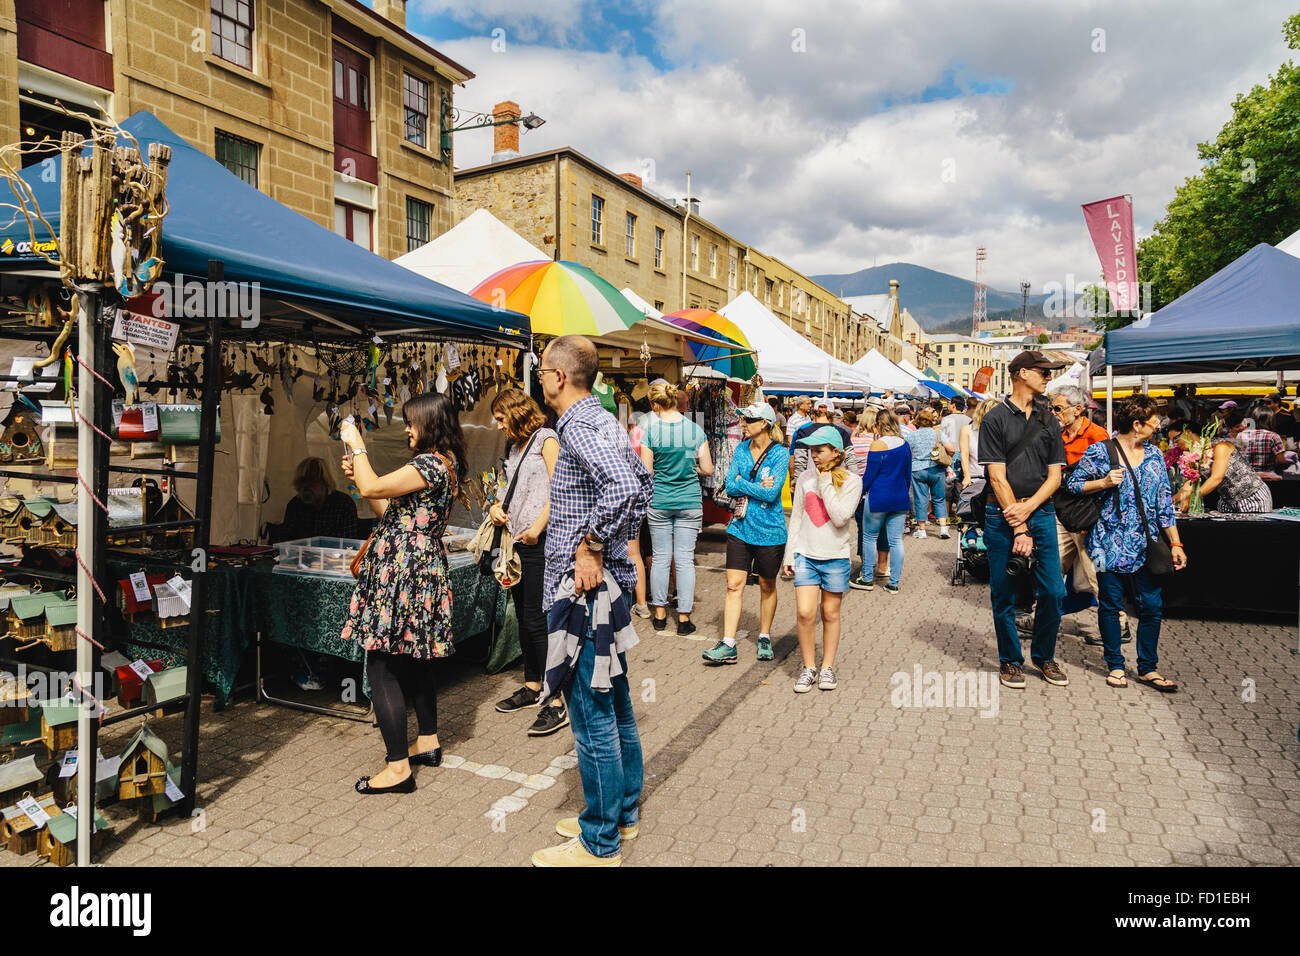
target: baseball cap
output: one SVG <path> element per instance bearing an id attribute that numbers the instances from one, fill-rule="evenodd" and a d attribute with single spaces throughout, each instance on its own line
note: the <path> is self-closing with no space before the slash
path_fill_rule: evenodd
<path id="1" fill-rule="evenodd" d="M 1229 400 L 1222 403 L 1218 406 L 1220 410 L 1233 409 L 1238 407 L 1237 402 Z"/>
<path id="2" fill-rule="evenodd" d="M 798 443 L 806 446 L 829 445 L 840 451 L 844 451 L 843 439 L 839 429 L 831 425 L 823 425 L 802 439 Z"/>
<path id="3" fill-rule="evenodd" d="M 815 410 L 835 411 L 835 407 L 833 403 L 828 400 L 823 399 L 816 402 L 814 406 Z"/>
<path id="4" fill-rule="evenodd" d="M 1065 368 L 1065 362 L 1054 362 L 1042 353 L 1030 350 L 1024 350 L 1014 357 L 1009 366 L 1009 373 L 1013 375 L 1023 369 L 1032 368 L 1047 371 Z"/>
<path id="5" fill-rule="evenodd" d="M 740 417 L 752 421 L 761 419 L 771 424 L 776 424 L 776 418 L 775 413 L 771 406 L 764 402 L 755 402 L 739 410 Z"/>

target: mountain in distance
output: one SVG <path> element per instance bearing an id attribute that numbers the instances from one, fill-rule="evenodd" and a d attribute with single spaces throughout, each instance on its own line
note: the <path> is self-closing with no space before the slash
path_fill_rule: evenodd
<path id="1" fill-rule="evenodd" d="M 844 296 L 888 294 L 890 279 L 897 279 L 900 283 L 900 302 L 917 320 L 925 331 L 935 331 L 937 327 L 964 319 L 968 327 L 973 311 L 975 285 L 973 281 L 912 264 L 899 262 L 864 269 L 850 274 L 814 275 L 810 278 L 835 294 Z M 1020 310 L 1022 302 L 1020 293 L 987 288 L 987 309 L 989 315 L 1006 310 Z M 1030 315 L 1042 316 L 1042 309 L 1036 309 L 1048 296 L 1031 294 L 1029 298 Z"/>

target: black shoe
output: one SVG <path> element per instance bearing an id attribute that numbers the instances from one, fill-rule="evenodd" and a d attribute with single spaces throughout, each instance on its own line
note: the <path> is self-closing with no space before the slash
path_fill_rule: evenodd
<path id="1" fill-rule="evenodd" d="M 526 687 L 521 687 L 509 697 L 497 703 L 495 709 L 502 713 L 509 713 L 532 706 L 537 704 L 541 692 L 532 690 Z"/>
<path id="2" fill-rule="evenodd" d="M 528 731 L 528 735 L 536 737 L 549 735 L 569 725 L 569 718 L 566 707 L 555 707 L 548 705 L 540 708 L 539 713 L 535 721 Z"/>
<path id="3" fill-rule="evenodd" d="M 663 618 L 658 618 L 652 617 L 652 625 L 655 631 L 662 631 L 666 628 L 667 622 L 667 616 Z"/>
<path id="4" fill-rule="evenodd" d="M 355 787 L 357 793 L 364 794 L 404 794 L 414 792 L 416 788 L 414 775 L 412 774 L 398 783 L 388 787 L 377 788 L 369 786 L 370 776 L 364 776 L 357 781 Z"/>
<path id="5" fill-rule="evenodd" d="M 694 634 L 696 631 L 696 627 L 693 622 L 689 621 L 683 622 L 679 620 L 676 632 L 678 636 L 688 636 Z"/>
<path id="6" fill-rule="evenodd" d="M 409 763 L 413 765 L 432 767 L 440 766 L 442 761 L 442 749 L 439 747 L 431 751 L 427 751 L 419 754 L 411 755 L 408 758 Z"/>
<path id="7" fill-rule="evenodd" d="M 1093 646 L 1101 646 L 1105 643 L 1099 634 L 1095 636 L 1090 634 L 1084 637 L 1083 640 L 1085 644 Z"/>
<path id="8" fill-rule="evenodd" d="M 1128 626 L 1126 623 L 1121 639 L 1121 644 L 1126 644 L 1132 642 L 1133 638 Z"/>

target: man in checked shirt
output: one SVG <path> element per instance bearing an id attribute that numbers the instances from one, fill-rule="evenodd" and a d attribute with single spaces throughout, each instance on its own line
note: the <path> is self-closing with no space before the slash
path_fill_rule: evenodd
<path id="1" fill-rule="evenodd" d="M 607 568 L 622 592 L 620 602 L 636 589 L 637 572 L 628 552 L 628 541 L 639 528 L 653 488 L 649 473 L 632 449 L 627 432 L 590 392 L 599 367 L 595 345 L 580 335 L 559 336 L 545 349 L 537 372 L 546 401 L 556 411 L 560 451 L 551 481 L 542 605 L 549 612 L 561 580 L 572 571 L 577 595 L 600 588 Z M 592 640 L 582 650 L 568 700 L 587 808 L 582 826 L 576 819 L 561 820 L 556 831 L 575 840 L 534 854 L 536 866 L 596 866 L 619 865 L 622 842 L 636 837 L 636 807 L 642 789 L 643 761 L 626 672 L 612 679 L 610 692 L 600 693 L 590 687 L 595 651 Z"/>

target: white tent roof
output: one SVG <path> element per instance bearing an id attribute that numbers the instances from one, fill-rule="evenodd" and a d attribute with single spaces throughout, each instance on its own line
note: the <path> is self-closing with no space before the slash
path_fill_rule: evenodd
<path id="1" fill-rule="evenodd" d="M 1085 368 L 1084 364 L 1076 362 L 1061 375 L 1050 381 L 1046 388 L 1047 393 L 1051 393 L 1067 386 L 1079 386 L 1080 378 Z"/>
<path id="2" fill-rule="evenodd" d="M 638 294 L 629 288 L 625 288 L 621 290 L 623 296 L 644 314 L 649 317 L 657 319 L 662 318 L 663 313 L 638 295 Z"/>
<path id="3" fill-rule="evenodd" d="M 898 366 L 908 373 L 918 379 L 927 378 L 922 371 L 905 359 L 899 359 Z"/>
<path id="4" fill-rule="evenodd" d="M 765 385 L 775 388 L 796 388 L 812 390 L 854 390 L 872 388 L 870 380 L 852 366 L 828 354 L 801 336 L 778 318 L 746 290 L 718 311 L 738 326 L 756 351 L 760 369 Z"/>
<path id="5" fill-rule="evenodd" d="M 893 391 L 899 393 L 911 393 L 916 387 L 917 376 L 907 372 L 891 361 L 876 349 L 873 348 L 854 363 L 853 367 L 865 375 L 876 389 Z"/>
<path id="6" fill-rule="evenodd" d="M 497 271 L 527 261 L 550 260 L 552 256 L 535 247 L 486 210 L 480 209 L 446 232 L 419 248 L 397 258 L 395 262 L 428 278 L 466 293 Z"/>
<path id="7" fill-rule="evenodd" d="M 852 309 L 860 314 L 870 316 L 883 331 L 888 331 L 892 322 L 893 308 L 893 297 L 888 293 L 883 294 L 851 296 L 842 298 Z"/>
<path id="8" fill-rule="evenodd" d="M 1292 234 L 1281 242 L 1277 244 L 1276 248 L 1293 256 L 1300 257 L 1300 229 Z"/>

